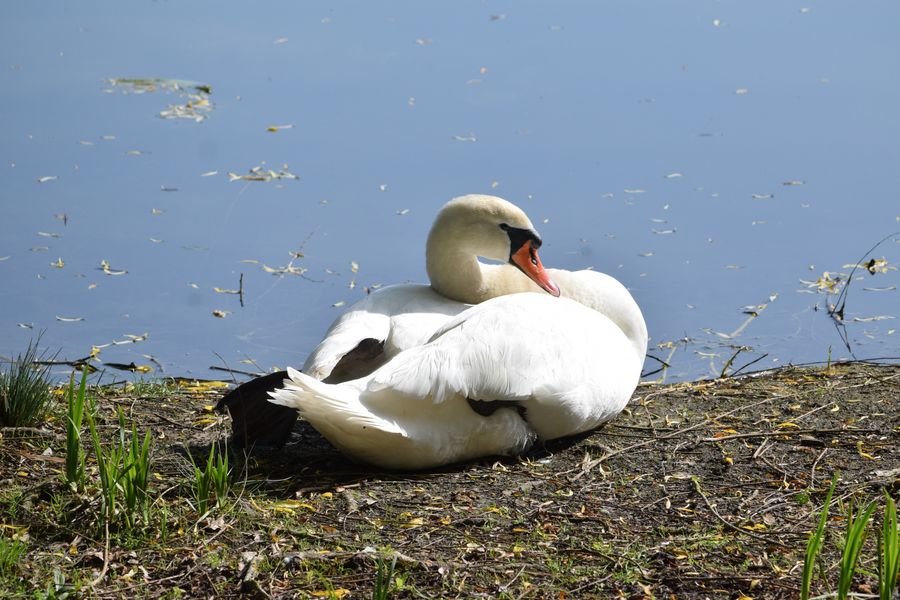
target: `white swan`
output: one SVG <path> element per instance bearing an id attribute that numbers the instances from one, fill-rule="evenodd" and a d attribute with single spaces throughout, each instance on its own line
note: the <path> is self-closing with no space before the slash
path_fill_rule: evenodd
<path id="1" fill-rule="evenodd" d="M 469 195 L 450 200 L 439 212 L 429 234 L 426 247 L 426 268 L 432 285 L 408 284 L 391 286 L 378 290 L 355 304 L 332 324 L 323 339 L 307 358 L 302 370 L 312 377 L 332 383 L 346 381 L 367 375 L 403 350 L 424 344 L 441 325 L 473 304 L 504 294 L 542 290 L 558 296 L 560 292 L 544 270 L 537 253 L 542 241 L 527 215 L 512 203 L 495 196 Z M 218 408 L 228 408 L 233 420 L 233 443 L 239 446 L 251 444 L 282 445 L 295 421 L 295 413 L 267 403 L 267 392 L 281 383 L 287 373 L 280 371 L 240 385 L 220 400 Z M 478 261 L 479 256 L 502 264 L 488 264 Z"/>
<path id="2" fill-rule="evenodd" d="M 421 469 L 496 454 L 515 454 L 524 451 L 536 438 L 551 439 L 590 430 L 622 411 L 638 383 L 647 345 L 647 330 L 639 308 L 625 287 L 610 276 L 591 271 L 551 271 L 565 297 L 556 299 L 545 294 L 523 293 L 499 296 L 467 309 L 438 329 L 426 344 L 406 349 L 368 376 L 338 384 L 327 384 L 290 368 L 283 388 L 270 393 L 273 403 L 293 407 L 335 446 L 355 459 L 388 468 Z"/>

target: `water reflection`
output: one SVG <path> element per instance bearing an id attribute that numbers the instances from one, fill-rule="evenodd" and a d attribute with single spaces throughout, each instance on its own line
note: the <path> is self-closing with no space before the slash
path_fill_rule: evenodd
<path id="1" fill-rule="evenodd" d="M 422 247 L 432 216 L 448 198 L 473 191 L 499 194 L 527 209 L 544 236 L 544 264 L 569 269 L 593 267 L 613 274 L 632 289 L 648 320 L 654 356 L 670 362 L 670 380 L 718 374 L 739 348 L 732 370 L 759 359 L 752 367 L 849 356 L 829 317 L 820 280 L 844 273 L 878 240 L 900 227 L 897 194 L 900 82 L 886 74 L 898 72 L 900 7 L 887 1 L 850 5 L 678 3 L 512 3 L 333 7 L 326 4 L 278 4 L 265 11 L 236 6 L 218 7 L 214 17 L 198 6 L 147 3 L 118 14 L 100 3 L 7 3 L 0 7 L 4 69 L 0 72 L 4 193 L 1 233 L 0 355 L 18 353 L 43 329 L 43 344 L 74 360 L 101 346 L 102 361 L 146 365 L 169 374 L 211 376 L 210 364 L 254 371 L 300 362 L 339 310 L 377 284 L 425 280 Z M 847 333 L 857 356 L 898 356 L 896 238 L 890 238 L 871 255 L 888 261 L 884 272 L 858 271 L 846 304 Z M 110 79 L 168 78 L 211 86 L 206 108 L 174 88 L 123 90 Z"/>

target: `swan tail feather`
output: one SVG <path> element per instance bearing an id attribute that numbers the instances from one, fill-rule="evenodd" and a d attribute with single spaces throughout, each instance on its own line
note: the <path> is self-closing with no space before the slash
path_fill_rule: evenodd
<path id="1" fill-rule="evenodd" d="M 275 404 L 296 408 L 300 414 L 329 439 L 334 435 L 348 434 L 367 429 L 373 429 L 381 432 L 406 436 L 406 432 L 394 422 L 388 421 L 372 413 L 361 403 L 358 389 L 344 384 L 328 384 L 288 367 L 288 375 L 282 388 L 269 392 L 269 401 Z"/>

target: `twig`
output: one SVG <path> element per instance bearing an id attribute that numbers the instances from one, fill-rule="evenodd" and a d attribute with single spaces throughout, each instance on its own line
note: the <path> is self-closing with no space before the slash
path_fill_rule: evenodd
<path id="1" fill-rule="evenodd" d="M 735 377 L 742 371 L 748 367 L 760 361 L 765 358 L 770 354 L 765 353 L 764 354 L 744 365 L 740 368 L 735 371 L 731 374 L 731 377 Z"/>
<path id="2" fill-rule="evenodd" d="M 94 588 L 100 584 L 105 577 L 109 566 L 109 550 L 110 546 L 109 525 L 109 515 L 107 514 L 104 519 L 104 548 L 102 569 L 95 579 L 90 582 L 89 587 Z"/>
<path id="3" fill-rule="evenodd" d="M 0 434 L 30 434 L 48 437 L 58 437 L 60 434 L 56 432 L 33 427 L 11 427 L 5 426 L 0 428 Z"/>
<path id="4" fill-rule="evenodd" d="M 221 371 L 226 372 L 231 374 L 235 374 L 244 375 L 252 377 L 259 377 L 263 375 L 263 374 L 256 372 L 251 372 L 232 368 L 228 367 L 222 367 L 213 365 L 209 367 L 210 370 Z"/>
<path id="5" fill-rule="evenodd" d="M 727 436 L 703 438 L 699 442 L 717 442 L 745 438 L 770 437 L 782 435 L 813 434 L 830 434 L 839 433 L 843 434 L 864 433 L 872 433 L 880 431 L 875 429 L 790 429 L 792 430 L 774 431 L 766 431 L 747 433 L 731 434 Z"/>
<path id="6" fill-rule="evenodd" d="M 815 474 L 816 468 L 819 462 L 823 457 L 828 450 L 828 448 L 823 448 L 821 452 L 815 460 L 812 465 L 810 475 L 810 482 L 809 487 L 812 488 L 814 487 L 815 479 Z"/>
<path id="7" fill-rule="evenodd" d="M 243 309 L 244 305 L 243 286 L 243 273 L 240 273 L 239 282 L 239 286 L 238 293 L 239 297 L 240 305 Z"/>

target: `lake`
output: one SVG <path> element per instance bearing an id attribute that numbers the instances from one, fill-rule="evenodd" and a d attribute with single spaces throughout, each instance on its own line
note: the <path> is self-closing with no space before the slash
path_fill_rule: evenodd
<path id="1" fill-rule="evenodd" d="M 498 194 L 526 209 L 545 240 L 540 252 L 545 266 L 605 270 L 629 287 L 644 311 L 652 342 L 645 370 L 669 382 L 817 360 L 900 356 L 898 309 L 900 231 L 900 4 L 884 0 L 861 3 L 793 2 L 599 2 L 195 3 L 5 2 L 0 6 L 2 205 L 0 231 L 0 356 L 14 356 L 39 336 L 41 350 L 68 362 L 98 351 L 96 363 L 135 364 L 137 374 L 113 370 L 113 378 L 225 376 L 210 365 L 254 372 L 301 363 L 334 317 L 376 285 L 425 280 L 423 243 L 434 214 L 446 200 L 469 192 Z M 825 310 L 862 257 L 847 294 L 843 332 Z M 63 377 L 71 368 L 59 364 L 52 373 Z"/>

